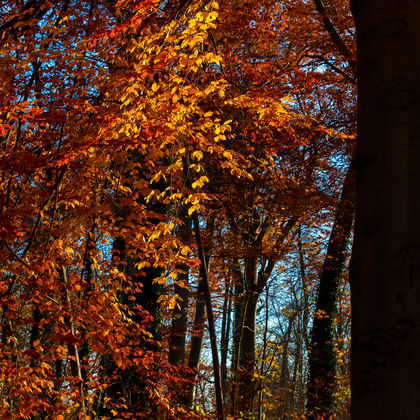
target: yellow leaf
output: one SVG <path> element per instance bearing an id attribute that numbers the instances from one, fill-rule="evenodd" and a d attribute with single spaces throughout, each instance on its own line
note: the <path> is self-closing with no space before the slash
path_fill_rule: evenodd
<path id="1" fill-rule="evenodd" d="M 185 245 L 186 246 L 182 246 L 181 251 L 180 251 L 182 255 L 188 255 L 190 251 L 190 248 L 189 247 Z"/>
<path id="2" fill-rule="evenodd" d="M 200 161 L 203 157 L 203 153 L 200 151 L 195 151 L 192 153 L 192 157 L 196 159 L 198 161 Z"/>
<path id="3" fill-rule="evenodd" d="M 212 21 L 216 20 L 216 19 L 218 15 L 219 14 L 215 11 L 214 11 L 210 13 L 209 14 L 206 18 L 206 22 L 212 22 Z"/>
<path id="4" fill-rule="evenodd" d="M 194 188 L 201 187 L 204 183 L 209 181 L 209 179 L 205 176 L 201 176 L 199 179 L 192 184 L 192 188 Z"/>
<path id="5" fill-rule="evenodd" d="M 201 210 L 203 206 L 199 204 L 195 204 L 191 206 L 188 210 L 188 215 L 191 215 L 195 212 L 193 211 Z"/>
<path id="6" fill-rule="evenodd" d="M 223 154 L 224 157 L 230 160 L 232 160 L 233 157 L 231 153 L 227 151 L 224 151 Z"/>
<path id="7" fill-rule="evenodd" d="M 153 92 L 156 92 L 158 89 L 158 85 L 155 83 L 154 82 L 151 88 Z"/>
<path id="8" fill-rule="evenodd" d="M 42 369 L 50 369 L 50 365 L 46 364 L 48 363 L 42 362 L 41 361 L 40 366 Z"/>

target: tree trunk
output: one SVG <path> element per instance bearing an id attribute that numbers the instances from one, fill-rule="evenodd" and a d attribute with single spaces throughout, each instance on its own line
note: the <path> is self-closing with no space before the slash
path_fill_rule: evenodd
<path id="1" fill-rule="evenodd" d="M 258 242 L 248 248 L 245 264 L 245 281 L 247 290 L 245 296 L 244 312 L 243 317 L 241 337 L 239 347 L 238 382 L 238 403 L 241 411 L 245 413 L 252 413 L 254 400 L 255 388 L 254 374 L 256 353 L 256 316 L 258 300 L 260 295 L 258 288 L 257 268 Z"/>
<path id="2" fill-rule="evenodd" d="M 336 371 L 336 357 L 334 347 L 334 332 L 337 309 L 339 287 L 340 281 L 345 264 L 346 249 L 350 237 L 354 210 L 354 174 L 352 161 L 345 180 L 329 241 L 327 252 L 320 277 L 318 296 L 311 335 L 311 340 L 309 358 L 309 376 L 307 398 L 307 418 L 316 420 L 320 416 L 327 418 L 332 414 L 333 406 L 333 394 Z"/>
<path id="3" fill-rule="evenodd" d="M 235 258 L 232 262 L 233 264 L 233 268 L 232 272 L 234 288 L 234 311 L 233 334 L 233 350 L 231 366 L 231 379 L 232 377 L 230 396 L 231 399 L 230 404 L 230 414 L 234 415 L 236 408 L 236 399 L 237 381 L 238 377 L 237 373 L 239 361 L 239 346 L 241 341 L 242 327 L 242 323 L 244 311 L 244 304 L 245 300 L 243 295 L 244 291 L 244 278 L 242 272 L 239 258 Z"/>
<path id="4" fill-rule="evenodd" d="M 232 304 L 232 300 L 231 291 L 229 285 L 227 285 L 226 290 L 225 302 L 224 309 L 225 328 L 222 335 L 221 340 L 221 365 L 222 385 L 224 396 L 227 392 L 227 364 L 229 344 L 230 338 L 231 320 Z"/>
<path id="5" fill-rule="evenodd" d="M 257 306 L 259 295 L 257 292 L 249 291 L 246 295 L 246 299 L 243 324 L 240 346 L 238 373 L 238 400 L 237 404 L 239 410 L 245 413 L 252 413 L 254 400 L 255 388 L 254 374 L 255 366 L 256 336 L 255 332 L 256 324 L 256 318 Z"/>
<path id="6" fill-rule="evenodd" d="M 216 410 L 216 415 L 218 420 L 224 420 L 224 407 L 222 389 L 220 367 L 217 346 L 217 341 L 214 316 L 212 306 L 206 258 L 204 247 L 201 235 L 198 216 L 197 212 L 193 212 L 193 222 L 196 241 L 199 257 L 202 268 L 205 300 L 211 347 L 213 366 L 213 372 L 215 388 Z"/>
<path id="7" fill-rule="evenodd" d="M 358 73 L 359 81 L 356 220 L 353 252 L 350 276 L 352 307 L 352 419 L 395 419 L 414 420 L 420 418 L 420 353 L 419 349 L 420 337 L 420 192 L 420 2 L 416 0 L 381 0 L 359 1 L 352 0 L 352 11 L 356 22 L 358 51 Z"/>
<path id="8" fill-rule="evenodd" d="M 191 381 L 188 385 L 188 388 L 186 392 L 185 403 L 186 407 L 191 407 L 195 397 L 196 389 L 196 383 L 198 376 L 199 365 L 204 338 L 204 330 L 206 314 L 206 306 L 204 292 L 204 282 L 201 276 L 201 278 L 198 285 L 196 299 L 196 307 L 193 325 L 191 333 L 191 347 L 188 358 L 188 367 L 193 372 L 191 375 Z M 201 266 L 199 270 L 202 270 Z"/>
<path id="9" fill-rule="evenodd" d="M 168 358 L 170 363 L 175 366 L 184 364 L 185 358 L 186 335 L 188 319 L 188 296 L 189 292 L 188 288 L 189 274 L 189 265 L 183 264 L 179 267 L 183 272 L 178 276 L 178 280 L 174 287 L 174 293 L 178 295 L 180 299 L 179 304 L 174 308 L 172 316 L 172 322 L 170 338 L 169 354 Z M 184 206 L 181 210 L 181 218 L 183 225 L 178 228 L 177 235 L 184 244 L 189 244 L 192 237 L 192 229 L 191 218 L 187 215 L 187 210 Z"/>
<path id="10" fill-rule="evenodd" d="M 260 373 L 259 387 L 258 394 L 258 419 L 261 420 L 263 419 L 263 388 L 264 390 L 263 378 L 265 375 L 265 364 L 267 353 L 267 335 L 268 331 L 269 311 L 269 288 L 270 287 L 266 286 L 265 305 L 265 318 L 263 338 L 263 346 L 261 358 Z"/>
<path id="11" fill-rule="evenodd" d="M 196 389 L 196 382 L 198 378 L 199 365 L 204 339 L 204 331 L 206 315 L 205 286 L 205 276 L 208 274 L 203 271 L 205 269 L 201 263 L 200 268 L 200 280 L 197 288 L 196 299 L 196 306 L 192 330 L 191 333 L 191 346 L 188 358 L 187 366 L 193 373 L 184 398 L 184 403 L 186 407 L 191 407 L 195 397 Z M 209 270 L 210 254 L 212 247 L 212 237 L 214 232 L 215 222 L 214 217 L 210 217 L 206 230 L 206 237 L 208 240 L 205 245 L 205 255 L 206 269 Z"/>

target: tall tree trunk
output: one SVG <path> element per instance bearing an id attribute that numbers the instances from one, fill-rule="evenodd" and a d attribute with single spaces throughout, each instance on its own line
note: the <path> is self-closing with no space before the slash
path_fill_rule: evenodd
<path id="1" fill-rule="evenodd" d="M 237 373 L 239 361 L 239 347 L 241 339 L 242 329 L 242 323 L 244 311 L 244 304 L 245 300 L 243 295 L 244 291 L 244 278 L 242 272 L 239 258 L 235 258 L 232 262 L 233 264 L 233 268 L 232 272 L 234 288 L 234 310 L 233 333 L 233 350 L 231 366 L 231 379 L 232 377 L 230 396 L 231 399 L 230 404 L 230 414 L 234 415 L 236 408 L 237 379 L 238 379 Z"/>
<path id="2" fill-rule="evenodd" d="M 346 249 L 350 237 L 354 210 L 354 165 L 352 161 L 346 177 L 336 213 L 335 220 L 330 236 L 327 252 L 320 277 L 317 301 L 312 330 L 309 357 L 309 377 L 307 395 L 307 418 L 316 420 L 320 416 L 327 418 L 332 414 L 333 404 L 333 394 L 336 371 L 336 357 L 334 347 L 334 323 L 337 311 L 338 295 L 340 281 L 345 264 Z"/>
<path id="3" fill-rule="evenodd" d="M 299 269 L 302 289 L 303 299 L 302 305 L 303 307 L 300 314 L 301 319 L 299 324 L 299 334 L 296 351 L 297 377 L 294 384 L 295 390 L 295 407 L 298 415 L 302 415 L 305 409 L 305 402 L 306 390 L 305 388 L 306 380 L 303 369 L 304 367 L 304 356 L 303 356 L 305 349 L 309 348 L 308 331 L 309 316 L 310 312 L 309 293 L 309 289 L 308 280 L 306 276 L 306 271 L 304 255 L 304 250 L 302 246 L 302 227 L 300 224 L 298 231 L 298 242 L 299 264 Z"/>
<path id="4" fill-rule="evenodd" d="M 356 22 L 358 53 L 358 70 L 359 78 L 356 222 L 350 277 L 352 305 L 352 376 L 352 419 L 395 419 L 414 420 L 420 418 L 420 347 L 420 192 L 420 2 L 416 0 L 372 0 L 368 1 L 352 0 L 352 11 Z"/>
<path id="5" fill-rule="evenodd" d="M 238 340 L 238 353 L 236 356 L 238 361 L 237 370 L 237 379 L 235 388 L 232 393 L 233 397 L 232 411 L 235 415 L 239 410 L 252 415 L 254 408 L 255 385 L 254 376 L 256 351 L 256 316 L 258 300 L 275 266 L 276 262 L 284 251 L 286 240 L 290 232 L 297 221 L 296 217 L 283 222 L 281 233 L 277 237 L 272 256 L 268 258 L 267 263 L 258 270 L 258 260 L 261 251 L 262 241 L 264 234 L 264 229 L 260 224 L 261 221 L 256 220 L 252 227 L 248 231 L 243 233 L 243 239 L 247 247 L 245 259 L 245 279 L 244 284 L 246 289 L 243 304 L 243 313 Z"/>
<path id="6" fill-rule="evenodd" d="M 224 398 L 227 391 L 226 387 L 227 383 L 227 363 L 229 343 L 230 335 L 231 323 L 232 301 L 232 297 L 231 286 L 230 282 L 227 282 L 225 291 L 225 295 L 223 309 L 223 324 L 221 340 L 221 367 L 222 385 L 224 396 Z"/>
<path id="7" fill-rule="evenodd" d="M 238 401 L 241 411 L 248 413 L 252 413 L 254 400 L 255 388 L 254 374 L 256 353 L 256 316 L 258 300 L 260 295 L 260 291 L 258 287 L 257 259 L 259 246 L 258 248 L 258 241 L 255 245 L 249 246 L 245 263 L 245 281 L 247 289 L 245 296 L 244 312 L 243 317 L 241 338 L 239 348 L 238 383 Z"/>
<path id="8" fill-rule="evenodd" d="M 256 343 L 256 336 L 255 332 L 256 326 L 256 316 L 259 293 L 257 292 L 249 291 L 246 295 L 246 300 L 243 321 L 242 334 L 240 346 L 238 373 L 238 400 L 237 404 L 239 410 L 245 413 L 252 413 L 255 393 L 255 383 L 254 379 Z"/>
<path id="9" fill-rule="evenodd" d="M 202 275 L 197 288 L 196 301 L 196 307 L 191 335 L 191 346 L 188 358 L 187 367 L 192 370 L 191 380 L 187 388 L 185 400 L 185 405 L 190 408 L 195 398 L 196 388 L 196 382 L 198 378 L 198 373 L 200 364 L 200 360 L 204 339 L 204 330 L 206 315 L 206 306 L 204 292 L 204 283 Z M 203 269 L 201 266 L 200 271 Z"/>
<path id="10" fill-rule="evenodd" d="M 132 216 L 133 209 L 125 205 L 116 208 L 116 234 L 113 241 L 112 252 L 112 262 L 117 266 L 118 270 L 124 273 L 127 279 L 122 289 L 118 293 L 118 299 L 120 304 L 124 305 L 127 311 L 125 315 L 133 321 L 133 325 L 140 325 L 144 322 L 146 313 L 151 314 L 151 321 L 146 327 L 153 341 L 144 340 L 141 346 L 146 350 L 158 352 L 156 342 L 160 340 L 161 309 L 159 302 L 159 298 L 162 293 L 162 287 L 154 280 L 164 272 L 162 268 L 153 266 L 153 260 L 151 265 L 140 270 L 136 264 L 145 261 L 149 262 L 150 257 L 144 255 L 135 248 L 130 240 L 131 232 L 123 226 L 124 222 Z M 98 416 L 106 417 L 111 415 L 112 408 L 123 401 L 129 410 L 136 410 L 139 406 L 153 413 L 156 408 L 147 390 L 147 382 L 140 371 L 142 367 L 117 367 L 111 355 L 105 353 L 102 358 L 102 374 L 104 378 L 112 378 L 104 391 L 98 398 L 95 404 Z M 148 218 L 147 222 L 153 226 L 166 219 L 166 215 L 168 211 L 168 205 L 157 202 L 148 202 L 147 210 L 153 211 L 154 215 Z M 165 186 L 160 182 L 150 183 L 153 187 L 162 190 Z M 142 162 L 142 156 L 135 154 L 131 158 Z M 136 201 L 143 204 L 143 199 L 140 194 Z M 120 198 L 117 194 L 116 201 L 119 205 Z M 144 310 L 136 310 L 139 306 Z M 121 227 L 122 233 L 117 232 Z M 128 181 L 128 186 L 133 187 Z M 131 228 L 135 231 L 135 225 Z"/>
<path id="11" fill-rule="evenodd" d="M 220 367 L 217 346 L 217 340 L 215 328 L 214 316 L 212 307 L 208 272 L 205 252 L 200 230 L 198 214 L 194 211 L 193 216 L 193 223 L 198 252 L 201 265 L 203 267 L 202 271 L 204 284 L 204 294 L 205 298 L 207 315 L 209 331 L 211 347 L 215 388 L 216 410 L 216 415 L 219 420 L 224 420 L 224 407 L 222 389 Z"/>
<path id="12" fill-rule="evenodd" d="M 172 317 L 172 324 L 171 328 L 169 354 L 168 358 L 170 363 L 175 366 L 184 364 L 185 358 L 186 335 L 188 319 L 188 296 L 189 292 L 188 288 L 189 274 L 189 267 L 187 264 L 183 264 L 178 267 L 183 271 L 178 277 L 178 280 L 174 287 L 174 293 L 178 295 L 180 299 L 179 303 L 174 309 Z M 192 229 L 191 218 L 187 215 L 187 210 L 184 205 L 181 209 L 181 216 L 180 218 L 183 223 L 178 229 L 177 235 L 184 244 L 189 244 L 192 237 Z"/>
<path id="13" fill-rule="evenodd" d="M 67 343 L 68 353 L 71 358 L 70 363 L 70 371 L 73 378 L 77 378 L 78 384 L 79 398 L 83 398 L 83 382 L 80 359 L 79 354 L 79 346 L 74 343 Z M 69 292 L 67 288 L 68 282 L 68 278 L 66 268 L 62 267 L 60 274 L 61 280 L 63 284 L 63 289 L 67 302 L 67 306 L 68 310 L 72 312 L 72 306 L 71 297 Z M 74 324 L 71 318 L 71 314 L 64 317 L 67 328 L 70 330 L 70 334 L 73 340 L 76 339 Z M 84 400 L 82 400 L 82 411 L 84 416 L 86 416 L 86 409 Z"/>
<path id="14" fill-rule="evenodd" d="M 196 387 L 196 382 L 198 378 L 199 365 L 204 339 L 204 331 L 206 315 L 205 286 L 205 276 L 208 274 L 203 272 L 204 268 L 209 269 L 210 259 L 210 254 L 212 247 L 212 239 L 215 225 L 215 221 L 214 217 L 211 217 L 206 228 L 206 236 L 207 240 L 205 245 L 205 258 L 206 266 L 200 265 L 200 278 L 196 295 L 196 307 L 191 335 L 191 346 L 188 358 L 187 366 L 193 373 L 191 381 L 188 385 L 184 403 L 187 407 L 191 407 L 192 404 L 195 397 Z"/>
<path id="15" fill-rule="evenodd" d="M 260 377 L 258 395 L 258 419 L 261 420 L 263 419 L 263 391 L 264 387 L 263 382 L 263 378 L 265 374 L 265 363 L 267 351 L 267 335 L 268 331 L 269 311 L 268 303 L 269 299 L 269 288 L 270 287 L 266 286 L 265 305 L 265 318 L 263 338 L 263 346 L 261 358 L 260 373 Z"/>
<path id="16" fill-rule="evenodd" d="M 288 325 L 284 337 L 282 338 L 283 346 L 281 360 L 281 369 L 279 385 L 281 396 L 281 410 L 283 418 L 290 411 L 291 399 L 291 389 L 292 387 L 290 383 L 291 375 L 290 376 L 289 356 L 290 354 L 289 347 L 291 343 L 291 339 L 293 326 L 296 318 L 296 311 L 288 316 Z"/>

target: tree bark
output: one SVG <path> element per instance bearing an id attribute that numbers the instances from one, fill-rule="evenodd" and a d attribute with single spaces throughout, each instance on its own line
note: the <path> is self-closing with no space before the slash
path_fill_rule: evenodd
<path id="1" fill-rule="evenodd" d="M 213 369 L 215 388 L 216 409 L 216 413 L 218 420 L 224 420 L 224 407 L 222 389 L 220 367 L 217 346 L 217 339 L 215 329 L 215 323 L 211 300 L 210 288 L 206 261 L 206 257 L 201 236 L 198 216 L 197 212 L 193 212 L 193 222 L 195 235 L 200 262 L 203 269 L 202 270 L 204 286 L 204 292 L 209 330 L 210 339 L 213 364 Z"/>
<path id="2" fill-rule="evenodd" d="M 264 386 L 262 378 L 265 376 L 265 363 L 267 352 L 267 335 L 268 331 L 269 311 L 269 288 L 267 284 L 266 288 L 265 303 L 265 318 L 263 338 L 263 346 L 261 358 L 260 373 L 259 387 L 258 394 L 258 419 L 261 420 L 263 419 L 263 390 Z"/>
<path id="3" fill-rule="evenodd" d="M 356 24 L 358 52 L 358 141 L 356 215 L 355 234 L 350 276 L 352 307 L 352 370 L 351 374 L 352 400 L 352 419 L 395 419 L 414 420 L 420 418 L 420 347 L 420 193 L 420 3 L 416 0 L 381 0 L 359 1 L 352 0 L 352 10 Z"/>
<path id="4" fill-rule="evenodd" d="M 248 414 L 252 413 L 255 393 L 255 383 L 254 378 L 255 362 L 256 340 L 255 327 L 256 329 L 256 316 L 259 293 L 252 291 L 246 293 L 246 298 L 242 331 L 242 335 L 240 345 L 238 375 L 238 409 L 243 412 Z"/>
<path id="5" fill-rule="evenodd" d="M 252 415 L 254 408 L 255 386 L 254 376 L 256 352 L 256 316 L 258 300 L 274 268 L 284 249 L 287 237 L 297 221 L 295 217 L 284 222 L 281 233 L 278 235 L 274 249 L 273 255 L 267 260 L 267 264 L 258 271 L 258 261 L 261 251 L 261 247 L 264 230 L 256 225 L 248 232 L 244 238 L 247 248 L 245 259 L 245 293 L 243 307 L 243 316 L 238 344 L 239 352 L 237 356 L 238 360 L 237 377 L 237 395 L 233 394 L 235 399 L 235 403 L 233 407 L 234 414 L 240 411 Z"/>
<path id="6" fill-rule="evenodd" d="M 186 336 L 188 317 L 188 298 L 189 292 L 188 288 L 189 274 L 189 267 L 187 264 L 183 264 L 179 267 L 182 271 L 174 288 L 174 293 L 180 297 L 179 305 L 175 307 L 172 316 L 172 322 L 170 338 L 169 354 L 168 358 L 170 363 L 175 366 L 184 364 L 185 358 Z M 181 208 L 181 218 L 183 225 L 179 227 L 177 234 L 182 242 L 185 244 L 189 244 L 192 236 L 192 231 L 191 218 L 188 216 L 186 208 Z"/>
<path id="7" fill-rule="evenodd" d="M 205 258 L 206 266 L 200 265 L 200 278 L 197 289 L 196 298 L 196 306 L 192 330 L 191 331 L 191 346 L 188 358 L 187 367 L 193 372 L 191 376 L 191 382 L 188 384 L 184 399 L 184 403 L 186 407 L 191 407 L 195 397 L 196 389 L 196 382 L 198 377 L 198 373 L 200 365 L 200 360 L 204 339 L 204 331 L 206 315 L 205 286 L 205 277 L 207 274 L 202 270 L 209 269 L 210 258 L 210 254 L 212 247 L 212 239 L 214 231 L 215 223 L 214 217 L 210 217 L 206 230 L 206 237 L 208 240 L 205 245 Z"/>
<path id="8" fill-rule="evenodd" d="M 231 379 L 232 377 L 230 395 L 231 400 L 230 403 L 230 414 L 234 415 L 236 408 L 237 379 L 238 379 L 237 373 L 239 362 L 239 346 L 241 341 L 242 327 L 242 323 L 244 311 L 244 304 L 245 300 L 243 295 L 244 291 L 244 279 L 241 268 L 240 259 L 235 257 L 232 262 L 233 266 L 232 273 L 234 288 L 234 310 L 233 333 L 233 349 L 231 367 Z"/>
<path id="9" fill-rule="evenodd" d="M 224 395 L 224 399 L 227 391 L 227 365 L 228 353 L 230 337 L 231 321 L 232 303 L 232 295 L 231 286 L 229 282 L 227 282 L 225 292 L 223 311 L 223 325 L 221 339 L 221 366 L 222 386 Z"/>
<path id="10" fill-rule="evenodd" d="M 336 372 L 336 357 L 334 347 L 334 332 L 337 309 L 339 286 L 346 259 L 346 250 L 350 236 L 353 222 L 354 206 L 354 165 L 353 160 L 346 176 L 330 237 L 327 252 L 320 277 L 317 301 L 312 330 L 309 357 L 309 379 L 307 389 L 307 411 L 306 416 L 310 419 L 316 419 L 320 416 L 327 418 L 332 414 L 334 400 L 333 395 Z"/>

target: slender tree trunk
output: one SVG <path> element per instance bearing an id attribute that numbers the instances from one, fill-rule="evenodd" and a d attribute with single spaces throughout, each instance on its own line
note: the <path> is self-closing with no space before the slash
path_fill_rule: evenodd
<path id="1" fill-rule="evenodd" d="M 299 269 L 302 286 L 303 299 L 303 303 L 301 335 L 301 345 L 304 343 L 307 348 L 309 344 L 308 335 L 308 327 L 310 310 L 309 295 L 309 289 L 308 282 L 306 276 L 306 271 L 304 257 L 304 251 L 302 245 L 302 229 L 299 225 L 298 234 L 298 241 L 299 263 Z"/>
<path id="2" fill-rule="evenodd" d="M 356 215 L 355 234 L 350 276 L 352 307 L 352 348 L 351 353 L 352 419 L 394 419 L 415 420 L 420 418 L 420 350 L 420 192 L 420 2 L 416 0 L 372 0 L 368 1 L 352 0 L 351 5 L 356 24 L 358 51 L 358 139 Z"/>
<path id="3" fill-rule="evenodd" d="M 291 391 L 292 387 L 290 382 L 290 371 L 289 360 L 291 339 L 294 322 L 296 318 L 296 312 L 288 316 L 288 325 L 286 330 L 285 335 L 282 340 L 283 344 L 283 348 L 281 360 L 281 369 L 279 385 L 280 391 L 282 396 L 281 405 L 281 411 L 283 417 L 290 412 L 291 398 Z"/>
<path id="4" fill-rule="evenodd" d="M 185 407 L 191 407 L 195 398 L 196 392 L 196 386 L 200 364 L 200 360 L 204 339 L 204 331 L 206 315 L 206 305 L 204 293 L 204 289 L 205 285 L 202 276 L 198 285 L 196 299 L 196 307 L 193 325 L 191 332 L 191 346 L 188 358 L 187 366 L 192 371 L 191 380 L 188 384 L 185 399 Z M 200 266 L 200 272 L 202 269 Z"/>
<path id="5" fill-rule="evenodd" d="M 258 271 L 258 258 L 260 255 L 264 230 L 258 221 L 243 235 L 247 248 L 245 259 L 245 280 L 244 282 L 246 289 L 243 306 L 243 313 L 240 336 L 239 335 L 238 346 L 239 352 L 238 356 L 237 379 L 237 392 L 232 393 L 235 399 L 233 406 L 233 413 L 240 411 L 253 415 L 254 409 L 255 386 L 254 375 L 256 355 L 256 316 L 258 300 L 274 268 L 275 264 L 278 260 L 284 249 L 285 241 L 296 222 L 296 218 L 292 218 L 284 222 L 281 233 L 277 237 L 276 243 L 274 248 L 278 251 L 268 259 L 267 264 Z"/>
<path id="6" fill-rule="evenodd" d="M 215 221 L 213 216 L 209 220 L 206 230 L 206 236 L 208 240 L 205 245 L 205 258 L 206 266 L 204 267 L 200 263 L 200 280 L 197 288 L 196 301 L 196 307 L 191 335 L 191 346 L 188 358 L 187 366 L 193 373 L 190 384 L 188 384 L 184 403 L 186 407 L 191 407 L 195 397 L 196 389 L 196 383 L 198 376 L 201 355 L 204 339 L 204 331 L 206 315 L 205 284 L 205 277 L 207 274 L 202 270 L 209 268 L 210 260 L 210 254 L 212 246 L 212 238 L 214 231 Z"/>
<path id="7" fill-rule="evenodd" d="M 70 364 L 71 375 L 78 380 L 78 388 L 80 396 L 83 400 L 82 401 L 82 411 L 84 416 L 86 416 L 86 409 L 84 400 L 83 389 L 83 382 L 80 359 L 79 354 L 79 346 L 76 344 L 68 344 L 68 353 L 71 357 Z M 62 280 L 67 302 L 68 309 L 72 310 L 71 299 L 69 292 L 67 288 L 68 279 L 66 269 L 63 267 L 60 274 Z M 66 316 L 65 319 L 66 326 L 69 328 L 72 339 L 76 339 L 76 335 L 75 331 L 74 324 L 70 316 Z"/>
<path id="8" fill-rule="evenodd" d="M 179 365 L 182 366 L 185 360 L 186 340 L 186 335 L 188 319 L 188 298 L 189 292 L 188 288 L 189 274 L 189 265 L 183 264 L 179 267 L 183 272 L 178 276 L 178 280 L 174 287 L 174 293 L 178 295 L 180 299 L 179 303 L 174 309 L 172 317 L 172 324 L 170 338 L 169 356 L 168 357 L 171 364 L 175 366 Z M 179 227 L 177 234 L 181 241 L 186 244 L 190 243 L 192 235 L 191 218 L 187 215 L 187 210 L 184 206 L 181 210 L 181 220 L 184 224 Z"/>
<path id="9" fill-rule="evenodd" d="M 298 376 L 295 385 L 295 405 L 297 409 L 297 413 L 300 415 L 305 412 L 306 381 L 304 369 L 304 355 L 303 357 L 304 349 L 309 349 L 308 330 L 309 316 L 310 312 L 309 291 L 308 281 L 306 275 L 305 259 L 304 250 L 302 246 L 302 227 L 300 224 L 298 231 L 298 242 L 299 264 L 299 268 L 303 298 L 303 310 L 301 314 L 300 336 L 298 340 L 297 349 L 297 362 Z"/>
<path id="10" fill-rule="evenodd" d="M 211 300 L 210 288 L 206 261 L 206 257 L 200 230 L 199 221 L 197 212 L 193 212 L 193 221 L 194 229 L 200 261 L 203 268 L 204 291 L 206 306 L 210 338 L 213 364 L 214 381 L 215 385 L 216 413 L 218 420 L 224 420 L 224 407 L 222 390 L 219 360 L 217 346 L 217 340 L 215 328 L 214 317 Z"/>
<path id="11" fill-rule="evenodd" d="M 263 419 L 263 388 L 264 390 L 263 382 L 263 378 L 265 374 L 265 362 L 267 350 L 267 335 L 268 331 L 269 311 L 268 305 L 269 295 L 269 289 L 267 285 L 266 289 L 265 304 L 265 320 L 263 338 L 263 346 L 261 359 L 260 372 L 259 388 L 258 399 L 258 419 L 261 420 Z"/>
<path id="12" fill-rule="evenodd" d="M 223 309 L 223 314 L 224 326 L 223 333 L 221 339 L 221 364 L 222 386 L 225 397 L 226 392 L 227 378 L 227 361 L 229 344 L 231 324 L 232 301 L 231 290 L 231 286 L 228 282 L 226 285 L 224 306 Z"/>
<path id="13" fill-rule="evenodd" d="M 334 347 L 334 332 L 337 309 L 339 286 L 345 263 L 346 250 L 350 236 L 353 221 L 354 205 L 354 173 L 352 161 L 346 177 L 337 210 L 319 283 L 318 296 L 311 335 L 309 358 L 309 367 L 310 371 L 307 394 L 307 418 L 316 420 L 320 416 L 328 417 L 332 414 L 333 406 L 333 394 L 336 372 L 336 357 Z"/>
<path id="14" fill-rule="evenodd" d="M 244 279 L 241 268 L 239 257 L 233 260 L 233 271 L 232 271 L 234 287 L 234 314 L 233 337 L 233 350 L 231 368 L 231 379 L 232 377 L 230 396 L 231 399 L 230 414 L 234 415 L 236 411 L 236 401 L 238 373 L 239 355 L 239 348 L 241 340 L 242 330 L 242 325 L 244 310 L 244 305 L 245 301 L 243 293 L 244 293 Z"/>

